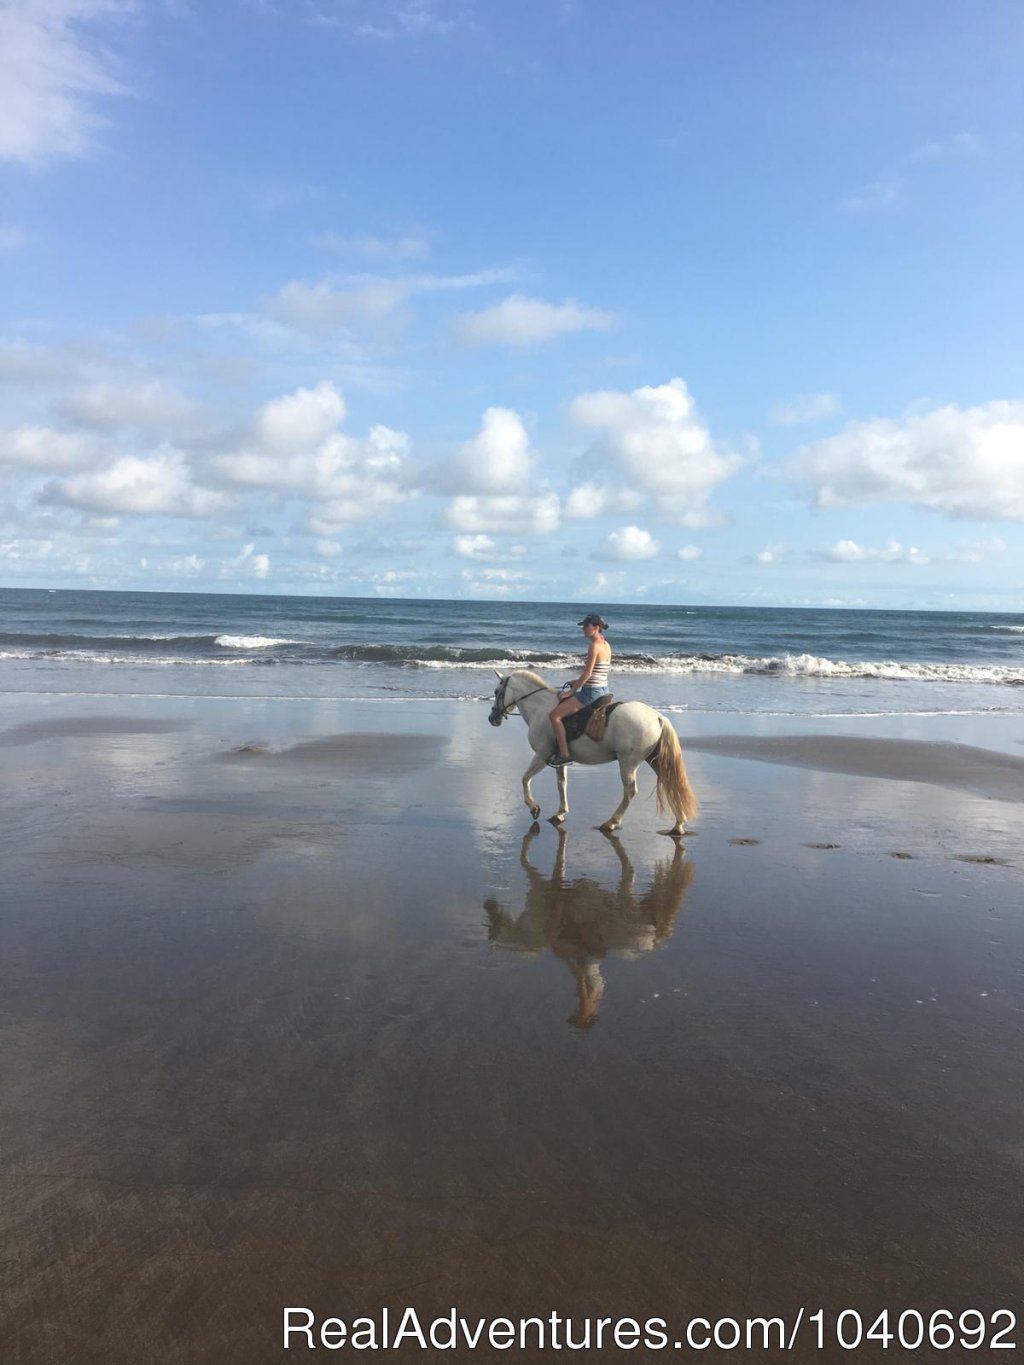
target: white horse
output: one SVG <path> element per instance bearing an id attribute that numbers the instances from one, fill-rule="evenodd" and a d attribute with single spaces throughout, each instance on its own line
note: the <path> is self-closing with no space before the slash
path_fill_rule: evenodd
<path id="1" fill-rule="evenodd" d="M 623 799 L 615 811 L 599 828 L 609 832 L 618 828 L 625 812 L 637 792 L 636 772 L 645 760 L 657 774 L 657 804 L 659 812 L 670 809 L 675 821 L 672 828 L 660 832 L 675 836 L 683 835 L 685 821 L 694 819 L 698 804 L 687 778 L 677 734 L 668 718 L 642 702 L 624 702 L 615 707 L 608 719 L 603 739 L 598 742 L 583 734 L 569 745 L 573 760 L 587 766 L 618 761 L 623 787 Z M 524 801 L 534 820 L 541 814 L 531 792 L 531 779 L 543 769 L 555 746 L 549 716 L 559 699 L 557 692 L 536 673 L 520 670 L 499 677 L 489 721 L 496 728 L 516 708 L 527 723 L 529 740 L 535 756 L 522 778 Z M 566 767 L 557 768 L 559 808 L 551 820 L 558 825 L 568 813 Z"/>

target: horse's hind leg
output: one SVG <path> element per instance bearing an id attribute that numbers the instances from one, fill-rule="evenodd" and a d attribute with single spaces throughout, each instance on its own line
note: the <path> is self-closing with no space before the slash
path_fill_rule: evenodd
<path id="1" fill-rule="evenodd" d="M 611 817 L 598 828 L 607 831 L 611 831 L 619 827 L 626 810 L 637 793 L 638 787 L 636 775 L 638 765 L 637 761 L 621 759 L 619 764 L 623 787 L 623 799 Z"/>
<path id="2" fill-rule="evenodd" d="M 524 773 L 522 779 L 524 801 L 534 820 L 540 816 L 540 807 L 534 800 L 531 788 L 531 781 L 545 766 L 546 761 L 543 756 L 535 754 L 533 761 Z"/>

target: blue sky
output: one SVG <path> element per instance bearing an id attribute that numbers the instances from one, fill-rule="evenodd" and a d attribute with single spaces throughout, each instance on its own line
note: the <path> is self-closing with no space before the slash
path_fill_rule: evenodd
<path id="1" fill-rule="evenodd" d="M 516 0 L 18 0 L 0 5 L 0 585 L 238 591 L 1024 610 L 1024 553 L 1024 175 L 1024 11 L 1017 2 L 871 1 L 848 7 L 782 0 Z"/>

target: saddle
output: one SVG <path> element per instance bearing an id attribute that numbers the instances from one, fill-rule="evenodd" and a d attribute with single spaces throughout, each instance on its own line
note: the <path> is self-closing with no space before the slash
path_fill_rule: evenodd
<path id="1" fill-rule="evenodd" d="M 614 709 L 623 703 L 614 702 L 610 694 L 606 694 L 563 720 L 567 741 L 571 743 L 585 733 L 590 738 L 599 742 L 603 739 L 608 717 Z"/>

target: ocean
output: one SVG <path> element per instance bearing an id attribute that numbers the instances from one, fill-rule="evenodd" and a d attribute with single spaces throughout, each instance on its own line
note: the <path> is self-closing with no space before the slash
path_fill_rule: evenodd
<path id="1" fill-rule="evenodd" d="M 493 669 L 532 668 L 556 684 L 574 673 L 584 650 L 577 622 L 588 609 L 606 613 L 613 650 L 612 692 L 622 698 L 638 698 L 667 711 L 795 716 L 982 715 L 1024 711 L 1024 614 L 889 611 L 466 601 L 0 589 L 0 693 L 93 696 L 264 698 L 395 703 L 410 699 L 476 704 L 493 692 Z"/>

